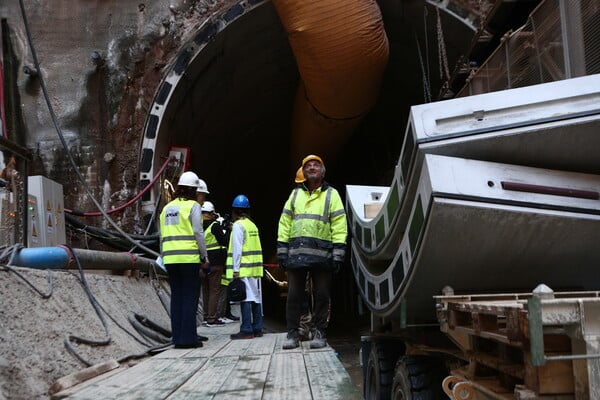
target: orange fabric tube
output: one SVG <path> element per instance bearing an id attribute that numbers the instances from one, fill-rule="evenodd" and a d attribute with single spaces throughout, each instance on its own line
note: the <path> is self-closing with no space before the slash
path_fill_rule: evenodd
<path id="1" fill-rule="evenodd" d="M 313 146 L 319 146 L 319 141 L 338 142 L 346 137 L 356 126 L 377 100 L 389 53 L 388 42 L 379 8 L 375 0 L 272 0 L 287 32 L 296 59 L 302 82 L 297 94 L 292 127 L 292 155 L 305 154 L 303 147 L 312 145 L 312 151 L 329 152 L 323 142 L 323 151 Z M 322 135 L 332 135 L 324 139 Z"/>

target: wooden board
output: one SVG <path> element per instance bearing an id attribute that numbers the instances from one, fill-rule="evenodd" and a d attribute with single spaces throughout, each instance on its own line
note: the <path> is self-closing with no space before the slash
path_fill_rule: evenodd
<path id="1" fill-rule="evenodd" d="M 306 400 L 310 399 L 345 400 L 361 399 L 361 395 L 346 372 L 333 349 L 328 346 L 322 349 L 310 349 L 309 342 L 303 342 L 297 349 L 282 350 L 281 346 L 287 334 L 266 334 L 260 338 L 244 340 L 230 340 L 228 332 L 208 339 L 202 348 L 188 350 L 169 349 L 130 368 L 121 368 L 120 373 L 100 379 L 76 392 L 68 398 L 81 400 L 85 399 L 146 400 L 150 399 L 179 400 L 195 398 L 220 400 L 239 399 Z"/>

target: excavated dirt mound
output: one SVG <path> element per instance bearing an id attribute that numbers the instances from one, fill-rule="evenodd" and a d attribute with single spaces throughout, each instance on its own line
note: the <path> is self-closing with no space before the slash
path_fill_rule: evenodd
<path id="1" fill-rule="evenodd" d="M 7 269 L 0 269 L 0 399 L 50 399 L 49 388 L 57 379 L 87 367 L 67 350 L 64 342 L 68 334 L 95 341 L 105 341 L 107 337 L 103 324 L 93 307 L 82 285 L 78 271 L 51 271 L 52 285 L 48 285 L 48 271 L 14 268 L 44 295 L 52 289 L 51 295 L 46 299 L 29 286 L 14 272 Z M 113 359 L 118 360 L 129 355 L 144 353 L 149 347 L 135 339 L 149 343 L 148 339 L 135 330 L 127 318 L 130 313 L 139 314 L 166 328 L 170 327 L 169 317 L 155 287 L 160 287 L 157 281 L 152 282 L 149 278 L 135 278 L 85 272 L 85 276 L 89 289 L 100 307 L 110 334 L 109 345 L 93 346 L 82 344 L 73 344 L 74 349 L 85 360 L 93 365 Z"/>

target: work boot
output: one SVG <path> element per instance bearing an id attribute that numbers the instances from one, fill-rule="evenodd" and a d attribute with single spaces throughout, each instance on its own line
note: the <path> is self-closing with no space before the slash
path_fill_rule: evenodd
<path id="1" fill-rule="evenodd" d="M 308 341 L 312 339 L 312 338 L 310 335 L 310 331 L 306 330 L 301 327 L 301 328 L 298 329 L 298 336 L 300 341 Z"/>
<path id="2" fill-rule="evenodd" d="M 250 339 L 254 338 L 254 337 L 253 333 L 245 332 L 240 331 L 239 333 L 233 334 L 230 335 L 230 339 L 233 340 L 246 339 Z"/>
<path id="3" fill-rule="evenodd" d="M 325 332 L 320 330 L 316 330 L 313 338 L 310 343 L 310 348 L 313 349 L 318 349 L 327 346 L 326 336 Z"/>
<path id="4" fill-rule="evenodd" d="M 299 339 L 298 332 L 295 330 L 290 330 L 287 335 L 287 337 L 284 341 L 282 345 L 282 349 L 293 349 L 299 347 Z"/>

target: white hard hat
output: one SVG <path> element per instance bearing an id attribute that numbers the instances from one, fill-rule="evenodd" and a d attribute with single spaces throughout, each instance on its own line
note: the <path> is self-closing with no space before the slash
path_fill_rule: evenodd
<path id="1" fill-rule="evenodd" d="M 213 203 L 209 201 L 205 201 L 202 205 L 202 209 L 201 207 L 202 212 L 210 213 L 214 213 L 215 212 L 215 208 Z"/>
<path id="2" fill-rule="evenodd" d="M 197 192 L 205 193 L 207 194 L 211 193 L 208 191 L 207 185 L 205 181 L 201 179 L 199 179 L 199 183 L 197 187 Z"/>
<path id="3" fill-rule="evenodd" d="M 197 175 L 193 172 L 189 171 L 185 171 L 180 177 L 178 183 L 179 187 L 180 186 L 199 187 L 199 179 Z"/>

